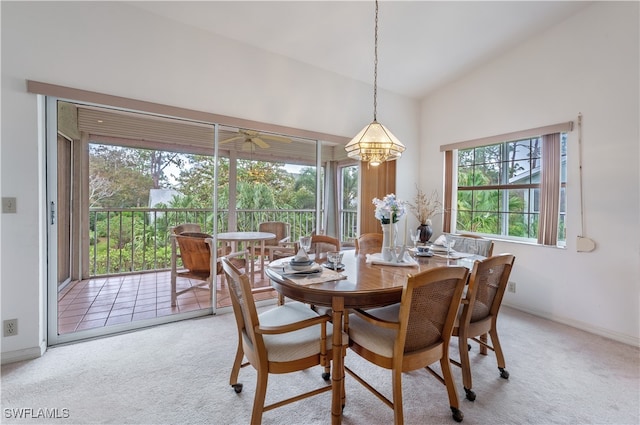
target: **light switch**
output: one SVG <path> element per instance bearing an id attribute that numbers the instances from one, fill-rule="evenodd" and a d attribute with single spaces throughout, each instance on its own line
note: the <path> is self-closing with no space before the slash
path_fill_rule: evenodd
<path id="1" fill-rule="evenodd" d="M 2 200 L 2 213 L 16 213 L 17 211 L 16 202 L 16 198 L 14 197 L 3 197 Z"/>

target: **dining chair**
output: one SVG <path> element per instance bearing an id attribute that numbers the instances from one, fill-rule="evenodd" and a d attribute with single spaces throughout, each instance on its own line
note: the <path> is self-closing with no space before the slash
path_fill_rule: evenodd
<path id="1" fill-rule="evenodd" d="M 340 251 L 341 247 L 340 241 L 336 238 L 330 236 L 315 234 L 311 236 L 311 247 L 310 252 L 314 254 L 318 257 L 320 257 L 330 251 Z"/>
<path id="2" fill-rule="evenodd" d="M 487 355 L 487 348 L 495 352 L 500 376 L 505 379 L 509 379 L 509 374 L 506 368 L 504 356 L 499 339 L 497 329 L 497 319 L 503 297 L 515 259 L 513 254 L 500 254 L 475 263 L 472 270 L 466 295 L 462 302 L 462 307 L 456 324 L 453 330 L 453 336 L 458 337 L 460 363 L 452 359 L 452 363 L 462 368 L 463 384 L 467 400 L 475 401 L 476 395 L 472 388 L 472 378 L 469 355 L 471 347 L 468 343 L 468 338 L 480 344 L 480 354 Z M 492 346 L 488 344 L 487 334 L 490 334 Z"/>
<path id="3" fill-rule="evenodd" d="M 401 302 L 390 306 L 366 310 L 355 309 L 349 323 L 349 349 L 374 364 L 392 371 L 392 402 L 362 378 L 346 366 L 344 370 L 394 410 L 394 425 L 403 424 L 402 373 L 424 368 L 446 386 L 453 419 L 458 422 L 462 421 L 464 416 L 459 409 L 459 400 L 450 367 L 449 352 L 449 344 L 458 309 L 469 272 L 465 266 L 436 267 L 416 274 L 409 275 L 402 294 Z M 429 366 L 437 361 L 441 364 L 442 376 Z"/>
<path id="4" fill-rule="evenodd" d="M 333 329 L 328 316 L 319 315 L 301 303 L 290 302 L 258 314 L 252 294 L 251 286 L 247 275 L 239 271 L 227 258 L 222 258 L 222 266 L 228 282 L 238 333 L 238 346 L 230 377 L 230 384 L 237 394 L 242 391 L 243 386 L 238 380 L 240 369 L 249 365 L 253 366 L 257 373 L 257 382 L 250 424 L 256 425 L 261 423 L 263 413 L 278 407 L 322 393 L 331 391 L 332 387 L 326 384 L 313 390 L 265 406 L 267 383 L 269 374 L 279 374 L 300 371 L 319 365 L 324 367 L 323 380 L 330 381 L 330 361 L 332 354 L 332 339 Z M 343 335 L 343 350 L 345 350 L 349 339 Z M 248 361 L 243 363 L 245 356 Z"/>
<path id="5" fill-rule="evenodd" d="M 453 249 L 459 252 L 477 254 L 486 257 L 491 257 L 493 254 L 493 248 L 494 244 L 492 240 L 477 235 L 467 234 L 454 234 L 447 237 L 456 240 Z"/>
<path id="6" fill-rule="evenodd" d="M 216 250 L 216 258 L 212 254 L 213 239 L 210 235 L 200 232 L 200 225 L 189 223 L 173 227 L 171 237 L 171 305 L 176 306 L 178 296 L 188 292 L 202 289 L 212 291 L 213 287 L 214 275 L 211 270 L 216 270 L 216 275 L 221 275 L 221 283 L 224 284 L 224 277 L 220 261 L 224 255 L 234 259 L 236 266 L 243 267 L 246 261 L 244 253 L 231 253 L 229 247 L 220 248 Z M 177 278 L 188 278 L 191 284 L 182 290 L 177 289 Z"/>
<path id="7" fill-rule="evenodd" d="M 382 233 L 364 233 L 358 237 L 355 241 L 356 250 L 355 251 L 356 254 L 365 254 L 378 253 L 382 251 L 383 237 Z"/>

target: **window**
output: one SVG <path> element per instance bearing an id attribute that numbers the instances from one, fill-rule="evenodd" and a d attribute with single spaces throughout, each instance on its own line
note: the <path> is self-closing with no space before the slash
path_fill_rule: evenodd
<path id="1" fill-rule="evenodd" d="M 566 201 L 567 131 L 571 129 L 571 123 L 559 125 L 440 147 L 446 152 L 445 201 L 445 231 L 451 231 L 455 221 L 455 231 L 478 233 L 525 240 L 535 240 L 541 245 L 564 245 L 566 238 Z"/>

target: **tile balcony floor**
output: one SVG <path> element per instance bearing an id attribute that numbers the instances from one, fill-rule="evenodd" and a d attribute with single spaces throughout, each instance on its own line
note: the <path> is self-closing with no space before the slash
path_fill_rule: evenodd
<path id="1" fill-rule="evenodd" d="M 178 296 L 176 307 L 171 307 L 170 271 L 93 278 L 69 284 L 58 296 L 58 334 L 66 334 L 87 329 L 101 327 L 182 313 L 211 307 L 211 293 L 207 290 L 193 290 Z M 218 308 L 227 307 L 231 305 L 226 283 L 222 285 L 218 276 L 217 289 L 217 300 Z M 255 288 L 269 285 L 268 279 L 262 280 L 259 271 L 255 276 Z M 256 299 L 276 298 L 275 290 L 264 293 L 256 294 Z M 191 284 L 190 278 L 178 278 L 177 285 L 179 290 Z"/>

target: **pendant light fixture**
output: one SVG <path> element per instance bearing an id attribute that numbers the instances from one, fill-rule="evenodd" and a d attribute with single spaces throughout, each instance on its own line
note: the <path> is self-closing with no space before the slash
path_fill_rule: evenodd
<path id="1" fill-rule="evenodd" d="M 394 160 L 400 157 L 405 147 L 385 126 L 377 122 L 377 76 L 378 54 L 378 0 L 375 0 L 375 36 L 374 59 L 374 96 L 373 121 L 360 131 L 345 147 L 348 157 L 367 162 L 372 166 L 376 166 L 385 161 Z"/>

